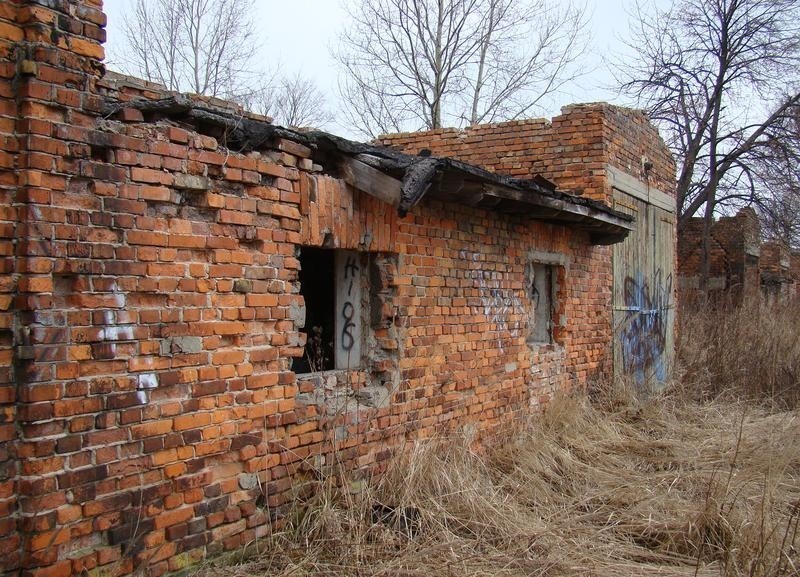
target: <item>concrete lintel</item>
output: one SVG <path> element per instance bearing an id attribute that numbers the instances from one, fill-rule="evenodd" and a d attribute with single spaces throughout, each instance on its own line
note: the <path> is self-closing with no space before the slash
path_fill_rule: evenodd
<path id="1" fill-rule="evenodd" d="M 564 267 L 565 270 L 569 270 L 570 261 L 568 256 L 564 253 L 536 250 L 529 250 L 527 254 L 528 262 L 532 262 L 550 265 L 556 265 Z"/>

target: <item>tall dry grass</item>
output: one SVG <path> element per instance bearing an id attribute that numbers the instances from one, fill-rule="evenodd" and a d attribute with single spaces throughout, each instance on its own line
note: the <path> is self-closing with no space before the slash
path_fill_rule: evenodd
<path id="1" fill-rule="evenodd" d="M 645 576 L 800 577 L 800 386 L 800 310 L 795 306 L 747 303 L 736 310 L 702 307 L 683 313 L 678 350 L 681 384 L 644 400 L 619 387 L 557 399 L 540 415 L 531 417 L 478 453 L 462 438 L 437 439 L 410 445 L 382 478 L 353 484 L 333 482 L 339 475 L 325 476 L 298 504 L 285 529 L 250 545 L 233 560 L 208 564 L 198 575 L 259 576 L 515 576 L 616 577 Z"/>
<path id="2" fill-rule="evenodd" d="M 754 299 L 747 300 L 739 306 L 712 305 L 700 303 L 685 306 L 681 309 L 677 348 L 680 370 L 680 380 L 687 393 L 699 394 L 702 398 L 724 397 L 763 401 L 786 407 L 800 406 L 800 301 L 785 303 L 767 303 Z"/>
<path id="3" fill-rule="evenodd" d="M 219 564 L 206 568 L 204 575 L 456 576 L 506 576 L 533 575 L 622 577 L 652 575 L 780 577 L 800 572 L 798 525 L 800 518 L 800 412 L 771 413 L 748 404 L 718 401 L 701 404 L 666 395 L 643 402 L 614 391 L 590 401 L 585 397 L 563 398 L 552 403 L 544 415 L 514 429 L 497 445 L 478 454 L 460 439 L 451 438 L 413 444 L 385 476 L 354 494 L 325 483 L 299 509 L 286 530 L 248 547 L 253 556 L 234 565 Z"/>

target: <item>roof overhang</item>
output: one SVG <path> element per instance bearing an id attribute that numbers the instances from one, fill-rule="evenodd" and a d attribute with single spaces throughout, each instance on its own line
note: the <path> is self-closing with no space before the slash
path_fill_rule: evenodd
<path id="1" fill-rule="evenodd" d="M 454 159 L 408 155 L 386 147 L 352 141 L 321 131 L 300 132 L 274 125 L 264 118 L 246 114 L 237 114 L 226 108 L 214 106 L 207 99 L 181 94 L 175 94 L 165 99 L 107 103 L 104 112 L 108 117 L 126 108 L 137 108 L 149 120 L 164 118 L 191 124 L 198 132 L 214 135 L 226 147 L 243 152 L 266 149 L 282 138 L 309 147 L 314 161 L 337 173 L 351 186 L 396 207 L 400 215 L 404 216 L 425 197 L 508 214 L 521 215 L 541 221 L 560 224 L 589 232 L 592 244 L 608 245 L 622 241 L 634 227 L 633 218 L 594 200 L 558 191 L 554 184 L 539 176 L 529 179 L 520 179 L 494 173 Z"/>
<path id="2" fill-rule="evenodd" d="M 556 191 L 553 185 L 544 179 L 526 180 L 504 177 L 456 160 L 444 158 L 421 158 L 417 170 L 404 171 L 402 175 L 392 176 L 386 168 L 382 170 L 376 167 L 384 165 L 383 158 L 364 153 L 354 156 L 345 156 L 339 160 L 340 173 L 348 184 L 394 206 L 404 214 L 425 197 L 508 214 L 520 215 L 546 222 L 566 225 L 590 232 L 592 244 L 612 244 L 622 241 L 633 228 L 633 221 L 630 216 L 610 209 L 601 203 Z M 408 178 L 409 173 L 415 178 Z"/>

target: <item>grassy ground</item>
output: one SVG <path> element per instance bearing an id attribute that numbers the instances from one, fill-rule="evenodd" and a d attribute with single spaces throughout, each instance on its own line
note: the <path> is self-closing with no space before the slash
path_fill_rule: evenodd
<path id="1" fill-rule="evenodd" d="M 529 575 L 581 576 L 696 575 L 768 577 L 800 575 L 800 409 L 793 409 L 786 371 L 795 371 L 800 355 L 792 359 L 799 325 L 783 327 L 753 349 L 753 335 L 742 329 L 743 338 L 710 343 L 711 326 L 696 324 L 682 336 L 682 386 L 645 401 L 618 390 L 558 399 L 543 414 L 521 425 L 496 446 L 477 455 L 460 439 L 441 439 L 415 445 L 398 458 L 390 474 L 355 495 L 322 485 L 300 509 L 286 529 L 248 547 L 246 552 L 205 566 L 198 575 L 257 576 L 506 576 Z M 771 361 L 743 363 L 732 371 L 737 380 L 727 387 L 720 384 L 722 366 L 707 357 L 715 346 L 738 349 L 738 355 L 773 355 Z M 772 342 L 793 335 L 792 347 Z M 751 315 L 749 322 L 762 322 L 763 313 Z M 708 317 L 711 324 L 720 324 L 720 318 Z M 686 339 L 703 339 L 692 346 Z M 750 369 L 750 380 L 740 375 Z"/>

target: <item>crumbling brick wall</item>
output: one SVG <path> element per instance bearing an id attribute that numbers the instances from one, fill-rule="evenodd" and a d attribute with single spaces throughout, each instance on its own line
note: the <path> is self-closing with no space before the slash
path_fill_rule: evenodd
<path id="1" fill-rule="evenodd" d="M 16 389 L 11 368 L 13 351 L 12 329 L 14 325 L 13 304 L 14 280 L 14 235 L 16 212 L 12 206 L 16 190 L 16 178 L 15 169 L 19 144 L 16 135 L 16 104 L 13 97 L 16 68 L 13 59 L 14 43 L 24 38 L 24 32 L 16 25 L 17 5 L 4 2 L 0 7 L 0 274 L 0 565 L 12 571 L 19 567 L 20 536 L 17 530 L 15 515 L 17 507 L 16 487 L 17 469 L 15 442 L 17 438 L 16 419 Z"/>
<path id="2" fill-rule="evenodd" d="M 53 455 L 55 441 L 45 441 L 35 446 L 24 446 L 16 441 L 27 435 L 48 436 L 49 426 L 26 422 L 23 404 L 36 396 L 18 384 L 26 368 L 15 365 L 21 356 L 31 351 L 16 349 L 14 338 L 20 332 L 25 312 L 42 304 L 36 295 L 52 286 L 41 261 L 31 258 L 35 242 L 28 238 L 56 230 L 39 220 L 58 213 L 60 209 L 50 206 L 51 194 L 62 194 L 63 190 L 50 191 L 58 179 L 51 175 L 67 146 L 52 139 L 54 123 L 79 126 L 87 122 L 99 101 L 88 93 L 88 82 L 97 72 L 96 65 L 103 52 L 99 44 L 104 38 L 104 18 L 98 2 L 87 2 L 77 6 L 67 6 L 66 2 L 38 4 L 18 1 L 0 3 L 0 161 L 4 170 L 0 176 L 0 244 L 2 251 L 0 277 L 0 457 L 0 564 L 4 571 L 14 572 L 26 563 L 19 557 L 24 546 L 23 535 L 55 525 L 57 514 L 47 508 L 39 515 L 38 502 L 24 499 L 22 493 L 49 484 L 37 478 L 42 463 L 55 462 L 60 458 Z M 56 4 L 72 13 L 61 18 L 46 4 Z M 35 202 L 42 208 L 40 213 L 31 207 Z M 54 106 L 40 104 L 43 99 Z"/>
<path id="3" fill-rule="evenodd" d="M 721 217 L 712 224 L 710 237 L 708 292 L 712 299 L 739 303 L 742 298 L 757 298 L 761 295 L 781 299 L 793 298 L 797 293 L 797 275 L 793 271 L 793 252 L 779 242 L 762 242 L 760 222 L 757 213 L 751 208 L 743 208 L 735 216 Z M 706 298 L 700 283 L 703 270 L 703 240 L 704 222 L 702 218 L 692 218 L 682 227 L 678 245 L 679 249 L 678 262 L 679 288 L 682 302 Z"/>
<path id="4" fill-rule="evenodd" d="M 760 248 L 759 270 L 761 291 L 764 297 L 770 300 L 785 301 L 797 298 L 800 285 L 800 278 L 798 278 L 798 265 L 800 253 L 793 251 L 783 243 L 775 241 L 769 241 L 762 244 Z"/>
<path id="5" fill-rule="evenodd" d="M 742 296 L 754 296 L 758 294 L 759 278 L 760 226 L 756 213 L 751 209 L 743 209 L 734 216 L 720 218 L 712 225 L 709 252 L 709 274 L 708 289 L 713 292 L 729 294 L 735 298 Z M 679 251 L 678 265 L 679 277 L 679 288 L 683 299 L 690 300 L 700 291 L 700 277 L 702 273 L 703 257 L 702 243 L 704 224 L 703 218 L 692 218 L 682 228 L 678 243 Z"/>
<path id="6" fill-rule="evenodd" d="M 651 372 L 662 380 L 672 359 L 674 290 L 673 276 L 675 247 L 674 224 L 675 163 L 667 147 L 643 112 L 601 103 L 566 106 L 552 121 L 540 119 L 516 121 L 470 127 L 465 129 L 442 129 L 416 133 L 393 134 L 380 137 L 379 142 L 413 154 L 426 149 L 437 155 L 452 157 L 482 166 L 489 170 L 531 179 L 541 175 L 557 184 L 559 188 L 582 194 L 636 216 L 636 227 L 642 227 L 641 236 L 633 232 L 623 243 L 607 250 L 606 261 L 615 260 L 614 269 L 618 275 L 612 282 L 619 289 L 601 313 L 609 324 L 616 325 L 617 373 L 641 382 Z M 640 330 L 641 324 L 636 308 L 646 302 L 659 302 L 658 332 L 643 337 Z M 656 362 L 644 368 L 649 361 L 625 351 L 646 350 L 657 341 L 666 345 L 653 349 Z M 642 287 L 632 297 L 626 286 Z M 626 354 L 635 361 L 621 362 Z M 654 247 L 655 240 L 665 246 Z"/>
<path id="7" fill-rule="evenodd" d="M 351 188 L 312 161 L 309 149 L 291 140 L 277 140 L 254 152 L 238 153 L 192 125 L 170 120 L 148 121 L 134 108 L 108 117 L 100 112 L 107 98 L 159 97 L 155 86 L 123 87 L 124 79 L 101 77 L 105 18 L 99 1 L 44 0 L 0 4 L 2 163 L 9 170 L 1 176 L 0 379 L 0 555 L 3 575 L 121 575 L 141 570 L 155 576 L 180 569 L 206 555 L 233 549 L 267 534 L 305 478 L 325 473 L 333 459 L 347 468 L 378 470 L 408 439 L 471 428 L 487 432 L 524 414 L 561 388 L 580 386 L 607 370 L 611 330 L 607 312 L 612 281 L 608 249 L 591 245 L 588 232 L 457 205 L 428 201 L 400 220 L 393 208 Z M 356 250 L 370 258 L 371 338 L 367 362 L 357 370 L 331 373 L 333 379 L 296 375 L 291 366 L 305 342 L 298 250 L 308 246 Z M 529 342 L 529 265 L 543 258 L 558 268 L 553 343 Z M 345 400 L 331 412 L 330 398 Z"/>
<path id="8" fill-rule="evenodd" d="M 655 128 L 643 112 L 619 107 L 604 103 L 571 105 L 562 108 L 562 114 L 549 121 L 544 119 L 521 120 L 456 129 L 447 128 L 423 132 L 385 135 L 379 138 L 380 143 L 414 153 L 427 148 L 435 155 L 451 157 L 483 167 L 491 171 L 527 178 L 540 175 L 556 183 L 560 189 L 583 195 L 610 204 L 613 184 L 606 173 L 610 166 L 648 182 L 653 188 L 669 193 L 674 191 L 674 161 Z M 653 164 L 645 174 L 643 161 Z"/>
<path id="9" fill-rule="evenodd" d="M 354 469 L 379 463 L 407 438 L 425 437 L 474 423 L 492 427 L 518 416 L 560 386 L 582 383 L 602 366 L 610 330 L 596 310 L 608 300 L 608 264 L 582 233 L 459 207 L 428 206 L 399 223 L 392 208 L 347 187 L 338 180 L 305 170 L 308 152 L 290 142 L 278 142 L 276 151 L 245 156 L 220 148 L 214 139 L 172 125 L 104 120 L 96 128 L 72 129 L 77 156 L 66 155 L 65 173 L 53 181 L 48 208 L 29 232 L 26 261 L 51 272 L 28 276 L 26 324 L 31 328 L 19 369 L 19 453 L 27 456 L 19 483 L 20 514 L 27 537 L 22 559 L 25 568 L 48 567 L 63 574 L 99 568 L 122 573 L 147 565 L 151 574 L 177 569 L 201 556 L 235 548 L 268 532 L 268 515 L 282 515 L 298 474 L 322 469 L 336 439 L 337 462 Z M 398 293 L 389 316 L 398 319 L 399 387 L 384 406 L 363 405 L 332 416 L 300 395 L 327 383 L 296 379 L 289 366 L 302 341 L 290 309 L 300 304 L 296 283 L 298 245 L 321 245 L 325 239 L 334 247 L 400 254 L 400 268 L 390 281 Z M 567 255 L 570 265 L 564 280 L 563 354 L 538 368 L 559 375 L 555 381 L 530 382 L 531 357 L 525 334 L 525 266 L 530 248 Z"/>

